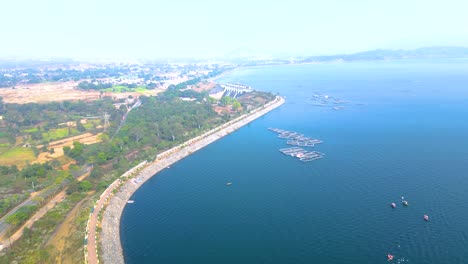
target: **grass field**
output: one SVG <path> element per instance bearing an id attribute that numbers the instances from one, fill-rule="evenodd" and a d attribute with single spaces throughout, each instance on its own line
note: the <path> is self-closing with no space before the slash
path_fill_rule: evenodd
<path id="1" fill-rule="evenodd" d="M 69 132 L 69 128 L 65 127 L 66 128 L 52 129 L 47 132 L 42 133 L 43 138 L 46 140 L 53 140 L 68 137 L 66 136 L 70 136 Z M 70 128 L 71 135 L 72 134 L 77 134 L 78 132 L 79 131 L 75 128 Z"/>
<path id="2" fill-rule="evenodd" d="M 148 90 L 146 89 L 148 88 L 143 87 L 138 87 L 134 89 L 134 91 L 139 93 L 143 93 Z"/>
<path id="3" fill-rule="evenodd" d="M 52 129 L 47 132 L 42 133 L 43 138 L 46 140 L 52 140 L 60 138 L 64 138 L 64 137 L 68 136 L 68 128 L 61 128 L 57 129 Z"/>
<path id="4" fill-rule="evenodd" d="M 11 145 L 9 141 L 8 135 L 6 133 L 0 132 L 0 148 L 9 147 Z"/>
<path id="5" fill-rule="evenodd" d="M 38 128 L 36 127 L 28 129 L 26 129 L 21 131 L 21 132 L 28 133 L 33 133 L 38 131 Z"/>
<path id="6" fill-rule="evenodd" d="M 118 93 L 127 92 L 134 92 L 143 93 L 148 90 L 146 88 L 141 86 L 139 87 L 134 88 L 130 88 L 126 86 L 121 85 L 117 85 L 110 88 L 109 88 L 101 90 L 101 91 L 108 92 L 120 92 Z"/>
<path id="7" fill-rule="evenodd" d="M 101 120 L 88 120 L 87 122 L 82 125 L 88 130 L 92 129 L 100 125 L 101 125 Z"/>
<path id="8" fill-rule="evenodd" d="M 8 151 L 9 147 L 4 147 L 0 146 L 0 154 L 1 156 L 4 152 Z"/>
<path id="9" fill-rule="evenodd" d="M 12 165 L 16 164 L 19 168 L 25 166 L 26 162 L 30 162 L 34 160 L 36 158 L 32 149 L 30 148 L 16 147 L 18 148 L 12 148 L 6 151 L 0 155 L 0 164 L 3 165 Z"/>

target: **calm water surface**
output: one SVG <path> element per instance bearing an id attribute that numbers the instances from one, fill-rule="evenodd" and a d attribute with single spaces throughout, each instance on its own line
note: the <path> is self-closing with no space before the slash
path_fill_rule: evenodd
<path id="1" fill-rule="evenodd" d="M 431 61 L 369 62 L 282 66 L 242 69 L 233 72 L 222 80 L 245 83 L 257 89 L 281 93 L 288 100 L 283 106 L 163 171 L 143 185 L 131 198 L 136 201 L 125 208 L 121 222 L 121 236 L 126 263 L 387 263 L 386 253 L 395 255 L 394 263 L 468 263 L 468 61 Z M 274 127 L 298 132 L 325 141 L 313 149 L 325 153 L 325 158 L 313 162 L 303 163 L 280 153 L 277 149 L 287 147 L 286 142 L 268 129 Z M 326 95 L 348 101 L 341 110 L 333 110 L 333 106 L 319 106 L 311 99 L 315 94 Z M 409 208 L 401 206 L 402 195 L 410 202 Z M 424 222 L 423 214 L 430 215 L 430 222 Z M 397 203 L 397 209 L 390 208 L 391 201 Z"/>

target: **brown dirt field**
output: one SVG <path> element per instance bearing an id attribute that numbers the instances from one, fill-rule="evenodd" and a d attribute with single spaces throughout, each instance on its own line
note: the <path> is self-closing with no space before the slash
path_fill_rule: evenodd
<path id="1" fill-rule="evenodd" d="M 20 104 L 31 103 L 43 103 L 57 101 L 64 101 L 68 100 L 73 101 L 81 100 L 86 101 L 92 101 L 100 99 L 100 92 L 92 90 L 88 91 L 85 91 L 77 89 L 78 82 L 58 82 L 56 83 L 45 83 L 21 85 L 9 88 L 4 88 L 0 89 L 0 97 L 3 97 L 4 103 L 16 103 Z M 113 98 L 126 98 L 130 95 L 137 97 L 142 94 L 134 92 L 117 93 L 106 92 L 102 96 L 109 96 Z M 144 93 L 150 95 L 155 95 L 163 90 L 149 90 Z"/>
<path id="2" fill-rule="evenodd" d="M 62 166 L 62 169 L 65 170 L 69 170 L 70 165 L 75 164 L 76 164 L 76 161 L 71 161 L 73 162 L 70 162 Z"/>
<path id="3" fill-rule="evenodd" d="M 91 173 L 91 172 L 89 169 L 88 172 L 78 177 L 77 176 L 77 181 L 81 181 L 88 177 Z"/>
<path id="4" fill-rule="evenodd" d="M 73 143 L 73 141 L 79 141 L 80 143 L 89 144 L 93 144 L 101 141 L 97 138 L 103 133 L 100 133 L 96 135 L 89 133 L 85 133 L 79 135 L 55 141 L 49 143 L 49 148 L 62 148 L 65 146 L 71 146 Z"/>
<path id="5" fill-rule="evenodd" d="M 219 100 L 221 99 L 223 94 L 224 94 L 224 91 L 222 91 L 214 94 L 210 94 L 210 97 L 215 98 L 213 99 Z"/>
<path id="6" fill-rule="evenodd" d="M 229 106 L 223 106 L 225 107 L 220 106 L 216 106 L 212 109 L 219 115 L 221 115 L 225 113 L 233 113 L 236 111 L 232 110 L 232 107 L 228 105 Z"/>
<path id="7" fill-rule="evenodd" d="M 33 102 L 46 102 L 70 100 L 98 100 L 100 93 L 97 91 L 82 91 L 75 88 L 77 86 L 77 82 L 62 82 L 60 83 L 46 83 L 23 85 L 18 85 L 13 88 L 6 88 L 0 89 L 0 95 L 6 103 L 17 103 L 21 104 Z"/>
<path id="8" fill-rule="evenodd" d="M 96 135 L 89 133 L 85 133 L 83 134 L 55 141 L 49 143 L 48 149 L 54 148 L 54 153 L 52 154 L 48 152 L 43 152 L 39 154 L 37 158 L 33 163 L 43 163 L 54 159 L 64 155 L 63 147 L 68 146 L 72 146 L 74 141 L 78 141 L 81 143 L 88 145 L 100 142 L 99 137 L 102 133 Z M 39 149 L 43 146 L 38 146 Z"/>
<path id="9" fill-rule="evenodd" d="M 73 225 L 73 221 L 77 216 L 80 211 L 82 203 L 85 201 L 82 200 L 70 211 L 63 222 L 57 229 L 47 244 L 48 245 L 52 245 L 56 249 L 57 255 L 55 259 L 55 263 L 73 263 L 72 259 L 67 258 L 67 255 L 63 253 L 67 243 L 67 239 L 70 235 L 71 227 Z"/>
<path id="10" fill-rule="evenodd" d="M 68 245 L 68 240 L 66 240 L 74 235 L 77 235 L 73 232 L 77 232 L 74 220 L 76 220 L 81 210 L 88 205 L 83 205 L 83 203 L 87 202 L 91 196 L 95 192 L 88 192 L 88 196 L 84 199 L 77 203 L 73 209 L 68 213 L 64 220 L 56 229 L 52 235 L 46 245 L 52 245 L 57 253 L 54 264 L 55 263 L 71 264 L 76 263 L 72 257 L 68 254 L 64 254 L 67 250 L 67 246 L 73 247 L 72 245 Z M 77 180 L 81 181 L 91 173 L 87 173 L 79 177 L 81 178 Z"/>
<path id="11" fill-rule="evenodd" d="M 44 163 L 52 160 L 63 155 L 64 155 L 63 150 L 64 149 L 54 149 L 55 152 L 52 154 L 48 152 L 41 152 L 33 163 Z"/>
<path id="12" fill-rule="evenodd" d="M 192 90 L 199 92 L 206 91 L 208 91 L 212 89 L 216 86 L 216 83 L 210 82 L 205 83 L 201 82 L 196 85 L 192 86 Z"/>

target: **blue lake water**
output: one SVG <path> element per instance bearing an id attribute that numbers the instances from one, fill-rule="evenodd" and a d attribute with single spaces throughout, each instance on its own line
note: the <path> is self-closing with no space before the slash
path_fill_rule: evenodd
<path id="1" fill-rule="evenodd" d="M 236 70 L 222 80 L 249 84 L 256 89 L 278 93 L 286 97 L 286 103 L 274 111 L 166 169 L 143 185 L 131 198 L 136 201 L 125 208 L 121 222 L 121 236 L 126 263 L 387 263 L 386 254 L 395 255 L 394 263 L 468 263 L 468 60 L 452 60 L 448 61 L 405 61 L 338 63 L 261 67 Z M 267 127 L 274 127 L 294 131 L 325 141 L 312 149 L 326 154 L 323 159 L 306 163 L 280 153 L 278 149 L 289 146 Z M 348 101 L 340 111 L 329 106 L 318 106 L 312 99 L 315 94 L 326 95 Z M 401 196 L 411 203 L 407 208 L 401 205 Z M 429 215 L 430 222 L 423 221 L 424 213 Z M 397 209 L 390 208 L 391 201 L 397 203 Z"/>

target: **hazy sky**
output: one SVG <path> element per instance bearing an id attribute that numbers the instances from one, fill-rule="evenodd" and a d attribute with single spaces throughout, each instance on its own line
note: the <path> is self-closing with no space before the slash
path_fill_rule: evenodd
<path id="1" fill-rule="evenodd" d="M 3 0 L 0 9 L 1 36 L 0 41 L 0 56 L 50 56 L 116 58 L 139 57 L 198 57 L 220 55 L 239 50 L 265 54 L 304 54 L 313 55 L 345 53 L 381 48 L 414 48 L 424 46 L 445 45 L 468 46 L 468 0 L 302 0 L 267 1 L 259 0 L 184 0 Z"/>

